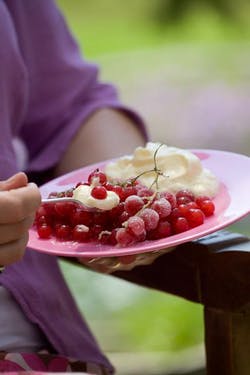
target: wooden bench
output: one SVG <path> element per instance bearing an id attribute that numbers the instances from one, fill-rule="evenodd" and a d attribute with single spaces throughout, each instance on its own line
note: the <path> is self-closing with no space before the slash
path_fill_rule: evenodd
<path id="1" fill-rule="evenodd" d="M 250 250 L 250 239 L 242 235 L 225 231 L 221 231 L 194 242 L 192 246 L 185 245 L 178 247 L 172 255 L 173 263 L 178 270 L 175 294 L 193 301 L 203 304 L 204 308 L 205 341 L 206 357 L 206 375 L 250 375 Z"/>

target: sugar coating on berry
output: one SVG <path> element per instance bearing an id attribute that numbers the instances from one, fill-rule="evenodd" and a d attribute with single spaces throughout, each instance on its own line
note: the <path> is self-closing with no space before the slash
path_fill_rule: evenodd
<path id="1" fill-rule="evenodd" d="M 159 220 L 159 215 L 157 212 L 150 208 L 146 208 L 140 212 L 139 215 L 143 220 L 145 225 L 145 229 L 148 231 L 155 229 L 157 227 Z"/>
<path id="2" fill-rule="evenodd" d="M 166 218 L 170 215 L 172 208 L 170 202 L 164 198 L 161 198 L 154 201 L 151 207 L 158 213 L 160 218 L 162 219 Z"/>
<path id="3" fill-rule="evenodd" d="M 144 221 L 141 217 L 137 216 L 133 216 L 129 218 L 127 222 L 126 228 L 128 228 L 135 236 L 140 237 L 145 231 L 145 225 Z"/>
<path id="4" fill-rule="evenodd" d="M 90 175 L 88 177 L 88 183 L 91 185 L 97 186 L 98 185 L 103 185 L 107 182 L 107 178 L 106 174 L 100 171 L 98 170 L 100 169 L 97 169 L 90 173 Z"/>
<path id="5" fill-rule="evenodd" d="M 117 232 L 116 233 L 116 239 L 118 244 L 122 246 L 128 246 L 134 244 L 136 241 L 136 239 L 134 235 L 129 232 L 126 228 L 119 228 Z"/>
<path id="6" fill-rule="evenodd" d="M 144 204 L 144 202 L 142 198 L 137 196 L 138 195 L 130 195 L 132 196 L 128 196 L 125 201 L 124 206 L 125 211 L 129 213 L 127 214 L 133 215 L 139 211 L 139 210 L 143 208 Z"/>

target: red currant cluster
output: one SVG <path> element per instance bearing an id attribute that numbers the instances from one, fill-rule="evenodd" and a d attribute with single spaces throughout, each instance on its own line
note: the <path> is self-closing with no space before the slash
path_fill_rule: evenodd
<path id="1" fill-rule="evenodd" d="M 87 182 L 80 182 L 73 189 L 59 193 L 51 193 L 49 197 L 55 197 L 72 196 L 75 188 L 83 184 L 92 186 L 91 195 L 97 199 L 105 199 L 108 191 L 113 191 L 119 196 L 120 202 L 115 208 L 105 211 L 88 211 L 73 202 L 63 202 L 41 205 L 37 212 L 35 223 L 40 238 L 48 239 L 53 235 L 57 240 L 82 242 L 95 241 L 104 244 L 127 246 L 146 240 L 155 240 L 186 231 L 202 224 L 206 217 L 213 215 L 215 208 L 213 201 L 209 197 L 203 196 L 195 197 L 193 193 L 187 190 L 182 190 L 174 194 L 167 192 L 158 192 L 143 185 L 136 179 L 129 180 L 121 183 L 113 183 L 108 181 L 106 175 L 97 169 L 90 174 Z"/>

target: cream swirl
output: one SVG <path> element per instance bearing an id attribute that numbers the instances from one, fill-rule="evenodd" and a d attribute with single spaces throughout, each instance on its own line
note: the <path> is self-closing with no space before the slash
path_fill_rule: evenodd
<path id="1" fill-rule="evenodd" d="M 122 157 L 115 161 L 108 164 L 105 169 L 108 179 L 114 180 L 119 179 L 124 180 L 138 176 L 140 182 L 148 187 L 153 186 L 155 188 L 154 182 L 158 173 L 154 170 L 156 161 L 157 169 L 161 172 L 158 176 L 158 187 L 159 191 L 168 191 L 174 193 L 183 189 L 187 189 L 191 191 L 196 195 L 206 195 L 210 197 L 214 197 L 218 190 L 218 182 L 216 176 L 209 170 L 203 167 L 201 161 L 195 154 L 188 150 L 172 147 L 158 143 L 148 142 L 145 147 L 140 147 L 136 148 L 133 155 L 126 156 Z M 154 156 L 157 156 L 155 161 Z"/>
<path id="2" fill-rule="evenodd" d="M 93 187 L 94 186 L 83 185 L 79 185 L 73 192 L 73 198 L 78 200 L 82 202 L 85 206 L 92 208 L 95 208 L 103 210 L 110 210 L 115 207 L 119 204 L 120 200 L 119 196 L 114 192 L 112 191 L 107 191 L 107 197 L 104 199 L 99 199 L 95 198 L 91 195 L 91 191 Z"/>

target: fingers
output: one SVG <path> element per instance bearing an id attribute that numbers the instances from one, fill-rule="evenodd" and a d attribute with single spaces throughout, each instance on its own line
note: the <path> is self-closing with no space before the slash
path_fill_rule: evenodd
<path id="1" fill-rule="evenodd" d="M 20 172 L 8 179 L 0 182 L 0 265 L 4 266 L 20 260 L 23 256 L 28 240 L 28 232 L 34 220 L 35 213 L 41 202 L 41 196 L 38 187 L 32 183 L 28 183 L 27 177 L 24 173 Z"/>
<path id="2" fill-rule="evenodd" d="M 94 258 L 90 259 L 86 258 L 78 258 L 78 261 L 89 268 L 95 271 L 108 274 L 118 271 L 129 271 L 138 266 L 146 266 L 151 264 L 158 258 L 165 253 L 173 250 L 175 248 L 169 248 L 152 252 L 139 254 L 134 254 L 118 257 L 112 257 Z"/>
<path id="3" fill-rule="evenodd" d="M 0 181 L 0 190 L 8 190 L 15 189 L 17 188 L 26 186 L 28 183 L 28 179 L 25 173 L 21 172 L 18 173 L 12 176 L 8 179 L 4 181 Z"/>
<path id="4" fill-rule="evenodd" d="M 0 224 L 7 224 L 16 222 L 20 222 L 26 218 L 30 215 L 34 214 L 41 202 L 41 198 L 39 190 L 35 184 L 30 183 L 26 186 L 6 191 L 0 191 Z"/>
<path id="5" fill-rule="evenodd" d="M 111 269 L 111 263 L 112 265 L 114 264 L 113 261 L 114 258 L 93 258 L 87 259 L 89 258 L 81 257 L 83 258 L 78 258 L 78 261 L 85 266 L 97 272 L 104 273 L 108 273 L 112 272 Z"/>
<path id="6" fill-rule="evenodd" d="M 0 245 L 15 241 L 16 241 L 20 238 L 26 233 L 28 233 L 28 231 L 32 225 L 34 221 L 35 215 L 33 214 L 34 215 L 30 215 L 24 219 L 19 222 L 11 224 L 4 224 L 0 225 Z"/>
<path id="7" fill-rule="evenodd" d="M 27 232 L 23 234 L 23 236 L 15 241 L 5 244 L 0 245 L 0 258 L 1 262 L 0 262 L 2 266 L 6 266 L 14 262 L 21 260 L 24 254 L 28 241 L 28 232 Z"/>

